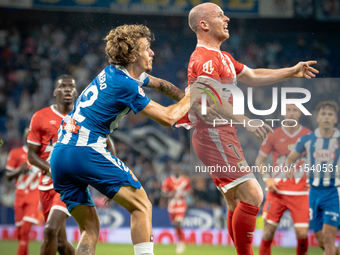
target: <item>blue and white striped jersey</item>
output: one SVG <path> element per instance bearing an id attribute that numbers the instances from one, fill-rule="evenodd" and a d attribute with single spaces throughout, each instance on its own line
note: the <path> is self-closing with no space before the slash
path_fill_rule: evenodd
<path id="1" fill-rule="evenodd" d="M 149 84 L 149 79 L 144 72 L 138 80 L 131 77 L 125 69 L 119 69 L 113 65 L 109 65 L 93 80 L 81 94 L 76 101 L 73 110 L 62 120 L 58 133 L 58 143 L 74 146 L 93 146 L 106 147 L 106 139 L 109 134 L 118 127 L 118 122 L 132 110 L 136 114 L 145 108 L 150 101 L 143 91 L 142 86 Z"/>
<path id="2" fill-rule="evenodd" d="M 340 186 L 340 175 L 339 170 L 340 156 L 340 150 L 339 146 L 340 142 L 340 133 L 338 129 L 334 129 L 334 133 L 332 137 L 326 139 L 321 137 L 319 128 L 312 133 L 299 138 L 296 144 L 295 149 L 298 153 L 302 153 L 306 150 L 306 156 L 307 158 L 302 168 L 307 174 L 310 184 L 316 187 L 327 187 Z"/>

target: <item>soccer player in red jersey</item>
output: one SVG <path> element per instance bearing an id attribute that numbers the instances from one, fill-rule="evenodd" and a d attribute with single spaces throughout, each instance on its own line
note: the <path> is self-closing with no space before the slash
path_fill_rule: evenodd
<path id="1" fill-rule="evenodd" d="M 39 175 L 39 169 L 31 165 L 27 164 L 27 140 L 28 128 L 24 130 L 23 141 L 24 145 L 19 148 L 13 149 L 10 151 L 6 166 L 6 176 L 9 181 L 15 179 L 16 190 L 14 207 L 15 213 L 15 226 L 17 227 L 18 239 L 18 246 L 17 255 L 28 255 L 28 250 L 29 234 L 32 224 L 38 224 L 38 217 L 39 195 L 38 189 Z"/>
<path id="2" fill-rule="evenodd" d="M 185 250 L 185 242 L 182 228 L 182 224 L 186 213 L 187 207 L 186 201 L 185 197 L 192 191 L 190 180 L 186 177 L 181 174 L 181 170 L 180 165 L 176 164 L 172 166 L 172 174 L 162 182 L 162 194 L 168 198 L 168 211 L 171 224 L 175 227 L 177 232 L 178 240 L 176 251 L 177 254 L 182 254 Z"/>
<path id="3" fill-rule="evenodd" d="M 200 116 L 196 114 L 196 127 L 192 137 L 192 145 L 197 155 L 205 166 L 231 167 L 234 173 L 210 173 L 216 185 L 223 194 L 229 208 L 227 224 L 229 232 L 234 243 L 238 254 L 246 255 L 253 254 L 252 247 L 253 234 L 255 227 L 256 219 L 263 197 L 262 189 L 250 171 L 245 171 L 248 165 L 244 157 L 240 143 L 237 138 L 235 128 L 228 125 L 215 126 L 201 120 Z M 236 85 L 236 79 L 241 78 L 244 83 L 252 86 L 269 85 L 293 77 L 299 77 L 312 78 L 319 71 L 309 66 L 317 61 L 301 62 L 292 67 L 272 70 L 268 69 L 252 69 L 236 61 L 229 53 L 220 51 L 221 43 L 229 38 L 228 24 L 230 20 L 218 5 L 211 3 L 204 3 L 196 6 L 190 11 L 188 19 L 190 28 L 197 34 L 197 46 L 191 56 L 188 68 L 188 77 L 189 85 L 198 82 L 204 83 L 208 80 L 211 86 L 217 83 Z M 225 119 L 232 119 L 234 123 L 248 123 L 249 119 L 242 115 L 232 115 L 233 98 L 229 90 L 218 93 L 223 94 L 220 104 L 211 104 L 212 108 Z M 267 130 L 272 131 L 268 125 L 253 127 L 245 125 L 246 130 L 262 140 L 266 137 Z M 186 125 L 188 120 L 192 122 L 189 115 L 177 123 L 177 125 Z M 240 203 L 235 199 L 235 195 L 239 198 Z"/>
<path id="4" fill-rule="evenodd" d="M 284 166 L 286 158 L 293 149 L 296 142 L 300 137 L 312 132 L 312 131 L 298 123 L 301 113 L 297 106 L 293 105 L 287 105 L 285 119 L 285 127 L 282 126 L 275 129 L 273 134 L 269 134 L 262 144 L 258 155 L 255 162 L 256 166 L 260 169 L 264 180 L 266 184 L 267 194 L 262 216 L 265 221 L 264 230 L 259 250 L 259 255 L 267 255 L 271 254 L 271 244 L 277 227 L 284 212 L 288 209 L 292 217 L 297 238 L 297 255 L 307 254 L 308 248 L 308 236 L 309 216 L 308 193 L 306 186 L 306 177 L 305 173 L 295 172 L 295 177 L 291 179 L 287 179 L 285 173 L 278 168 Z M 273 164 L 272 166 L 275 171 L 270 172 L 268 167 L 264 162 L 272 151 Z M 304 161 L 301 161 L 297 164 L 301 165 Z"/>
<path id="5" fill-rule="evenodd" d="M 54 255 L 58 252 L 63 255 L 71 255 L 75 253 L 74 246 L 67 240 L 66 231 L 66 218 L 70 216 L 65 204 L 61 201 L 59 193 L 55 192 L 50 172 L 50 165 L 49 163 L 53 148 L 58 138 L 58 130 L 61 122 L 65 115 L 72 110 L 77 95 L 75 79 L 69 75 L 61 75 L 55 81 L 55 89 L 53 94 L 56 98 L 56 104 L 50 106 L 42 109 L 36 112 L 31 119 L 30 128 L 27 140 L 28 144 L 28 159 L 31 164 L 36 166 L 41 169 L 41 174 L 39 182 L 39 186 L 40 200 L 45 221 L 44 234 L 44 239 L 40 251 L 40 255 Z"/>

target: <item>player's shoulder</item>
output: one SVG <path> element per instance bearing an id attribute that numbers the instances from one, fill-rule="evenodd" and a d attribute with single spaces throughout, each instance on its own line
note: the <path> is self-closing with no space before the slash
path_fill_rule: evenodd
<path id="1" fill-rule="evenodd" d="M 32 115 L 35 117 L 42 117 L 50 114 L 54 111 L 52 111 L 52 106 L 48 106 L 48 107 L 43 108 L 37 111 Z"/>
<path id="2" fill-rule="evenodd" d="M 302 136 L 296 141 L 298 142 L 305 143 L 315 138 L 316 138 L 315 131 L 310 133 L 309 133 Z"/>
<path id="3" fill-rule="evenodd" d="M 302 130 L 301 131 L 306 134 L 314 133 L 313 132 L 313 131 L 306 127 L 301 125 L 302 126 Z"/>

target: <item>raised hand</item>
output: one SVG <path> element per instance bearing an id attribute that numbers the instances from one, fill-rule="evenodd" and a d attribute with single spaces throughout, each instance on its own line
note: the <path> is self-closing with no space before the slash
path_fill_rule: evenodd
<path id="1" fill-rule="evenodd" d="M 301 78 L 306 77 L 304 78 L 310 79 L 315 77 L 315 74 L 318 74 L 319 72 L 318 70 L 310 66 L 317 63 L 317 61 L 307 61 L 305 62 L 300 62 L 296 65 L 294 67 L 295 71 L 293 77 L 297 78 Z"/>

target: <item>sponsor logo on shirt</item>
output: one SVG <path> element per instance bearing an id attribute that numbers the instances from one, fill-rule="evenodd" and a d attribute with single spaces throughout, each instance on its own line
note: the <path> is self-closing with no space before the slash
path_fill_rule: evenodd
<path id="1" fill-rule="evenodd" d="M 316 150 L 313 154 L 313 156 L 316 160 L 325 161 L 334 160 L 336 156 L 336 154 L 334 152 L 327 149 L 322 149 L 317 151 Z"/>

